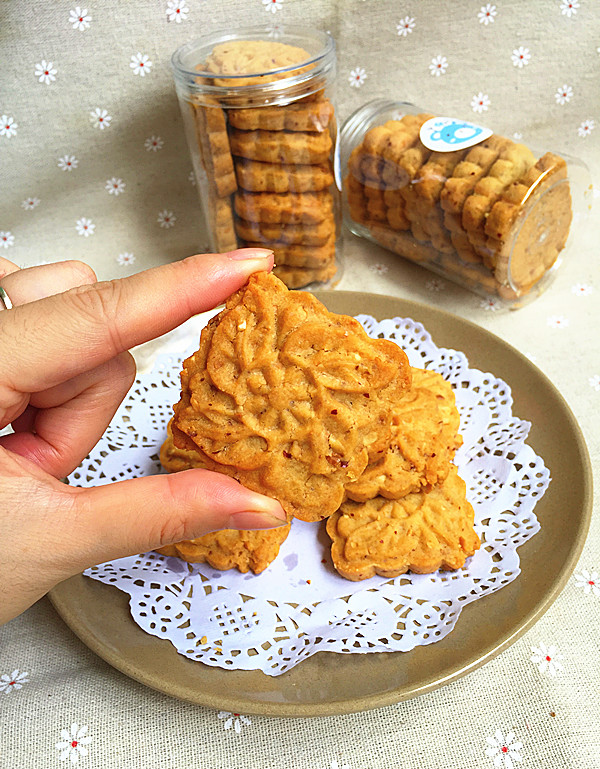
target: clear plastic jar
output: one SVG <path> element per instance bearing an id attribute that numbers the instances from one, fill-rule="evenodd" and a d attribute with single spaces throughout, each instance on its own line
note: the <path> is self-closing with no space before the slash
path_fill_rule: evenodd
<path id="1" fill-rule="evenodd" d="M 339 197 L 333 170 L 337 131 L 332 92 L 335 75 L 335 45 L 330 35 L 314 30 L 287 27 L 274 38 L 263 28 L 243 28 L 232 32 L 212 34 L 178 48 L 172 59 L 175 82 L 212 250 L 222 252 L 245 246 L 271 247 L 275 254 L 275 273 L 291 288 L 331 285 L 341 278 L 337 241 L 340 228 Z"/>
<path id="2" fill-rule="evenodd" d="M 349 117 L 340 131 L 340 168 L 343 181 L 343 221 L 353 233 L 369 239 L 487 298 L 492 297 L 515 309 L 545 289 L 561 262 L 575 213 L 587 213 L 591 188 L 589 173 L 582 161 L 548 152 L 536 152 L 524 145 L 469 122 L 432 115 L 408 102 L 377 100 L 364 105 Z"/>

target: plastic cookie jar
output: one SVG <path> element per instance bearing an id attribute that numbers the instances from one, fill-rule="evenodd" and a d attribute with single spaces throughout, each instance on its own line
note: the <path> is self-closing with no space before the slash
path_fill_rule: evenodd
<path id="1" fill-rule="evenodd" d="M 180 47 L 172 57 L 174 78 L 211 247 L 216 253 L 253 245 L 274 249 L 276 274 L 291 288 L 331 286 L 339 280 L 341 264 L 336 246 L 340 229 L 339 192 L 334 176 L 334 159 L 338 137 L 332 93 L 336 61 L 334 40 L 324 32 L 287 26 L 282 30 L 243 28 L 209 35 Z"/>
<path id="2" fill-rule="evenodd" d="M 347 119 L 340 132 L 339 172 L 343 191 L 343 221 L 354 234 L 370 239 L 399 255 L 502 305 L 515 309 L 544 290 L 558 269 L 576 230 L 581 228 L 591 205 L 592 189 L 589 171 L 581 161 L 551 152 L 541 152 L 478 125 L 449 117 L 439 117 L 406 102 L 379 100 L 364 105 Z"/>

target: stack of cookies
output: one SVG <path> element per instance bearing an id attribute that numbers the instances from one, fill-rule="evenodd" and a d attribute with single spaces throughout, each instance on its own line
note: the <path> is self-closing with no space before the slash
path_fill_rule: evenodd
<path id="1" fill-rule="evenodd" d="M 334 566 L 345 579 L 361 580 L 377 574 L 389 577 L 408 571 L 422 572 L 460 568 L 480 545 L 473 527 L 474 513 L 452 460 L 461 440 L 452 387 L 436 372 L 411 368 L 404 352 L 394 342 L 370 338 L 354 318 L 332 314 L 310 294 L 289 291 L 274 275 L 259 273 L 227 301 L 226 309 L 210 321 L 202 333 L 199 351 L 183 363 L 181 396 L 160 459 L 168 471 L 200 466 L 232 476 L 249 488 L 278 499 L 289 517 L 316 523 L 326 521 Z M 290 526 L 276 531 L 237 533 L 179 544 L 161 552 L 197 561 L 208 560 L 215 567 L 261 570 L 276 556 Z M 248 556 L 260 550 L 260 560 Z"/>
<path id="2" fill-rule="evenodd" d="M 450 277 L 485 295 L 498 295 L 509 300 L 526 294 L 554 264 L 567 239 L 572 216 L 571 201 L 565 160 L 549 152 L 537 160 L 529 148 L 504 137 L 493 135 L 473 147 L 447 152 L 432 152 L 420 141 L 420 127 L 432 114 L 411 114 L 371 128 L 350 154 L 345 187 L 350 218 L 363 227 L 374 240 L 403 256 Z"/>
<path id="3" fill-rule="evenodd" d="M 319 84 L 283 96 L 277 105 L 267 105 L 268 98 L 257 99 L 252 86 L 288 78 L 311 68 L 300 66 L 311 57 L 305 50 L 273 41 L 232 41 L 215 47 L 202 67 L 203 71 L 219 76 L 212 81 L 219 87 L 235 87 L 237 96 L 224 106 L 210 103 L 212 97 L 203 94 L 192 104 L 202 175 L 206 189 L 205 209 L 216 249 L 222 251 L 245 246 L 270 248 L 275 252 L 276 273 L 289 288 L 302 287 L 314 282 L 325 282 L 335 275 L 336 214 L 334 193 L 333 156 L 336 130 L 333 106 Z"/>

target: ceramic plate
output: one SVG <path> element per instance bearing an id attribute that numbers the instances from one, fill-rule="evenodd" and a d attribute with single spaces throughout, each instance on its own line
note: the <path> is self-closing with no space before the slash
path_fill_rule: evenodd
<path id="1" fill-rule="evenodd" d="M 197 663 L 177 654 L 171 644 L 144 633 L 130 618 L 127 595 L 118 590 L 80 575 L 60 584 L 49 596 L 62 618 L 87 646 L 113 666 L 135 680 L 175 697 L 221 710 L 251 714 L 300 717 L 336 715 L 379 707 L 420 695 L 467 674 L 499 654 L 536 622 L 555 600 L 571 574 L 583 546 L 591 514 L 591 470 L 588 454 L 580 429 L 566 402 L 547 378 L 519 352 L 494 335 L 465 320 L 425 305 L 380 295 L 326 290 L 317 295 L 332 311 L 355 315 L 362 313 L 381 319 L 399 316 L 421 321 L 437 345 L 464 351 L 471 367 L 490 372 L 509 383 L 514 399 L 513 414 L 533 424 L 527 443 L 542 457 L 552 476 L 549 488 L 535 509 L 542 530 L 519 550 L 522 572 L 516 580 L 496 593 L 465 606 L 454 630 L 442 641 L 407 652 L 342 655 L 320 652 L 278 677 L 269 677 L 258 671 L 227 671 Z"/>

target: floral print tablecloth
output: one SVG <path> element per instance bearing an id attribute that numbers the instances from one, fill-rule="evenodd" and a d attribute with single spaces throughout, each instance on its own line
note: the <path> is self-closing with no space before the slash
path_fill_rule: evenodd
<path id="1" fill-rule="evenodd" d="M 88 5 L 7 1 L 0 11 L 0 253 L 23 266 L 66 258 L 87 260 L 102 279 L 121 276 L 201 250 L 206 242 L 170 71 L 169 56 L 179 45 L 206 31 L 232 24 L 268 24 L 273 34 L 287 23 L 311 24 L 331 32 L 338 44 L 337 104 L 341 119 L 369 99 L 387 97 L 409 100 L 432 112 L 469 118 L 538 148 L 567 152 L 586 161 L 596 186 L 600 169 L 600 6 L 591 0 L 500 0 L 496 3 L 432 0 L 140 0 L 118 3 L 100 0 Z M 124 677 L 92 654 L 61 622 L 46 599 L 0 630 L 0 767 L 160 767 L 339 769 L 449 767 L 465 769 L 592 769 L 600 766 L 600 664 L 600 527 L 596 508 L 585 549 L 561 596 L 535 627 L 495 660 L 463 679 L 417 699 L 371 712 L 316 720 L 284 720 L 213 711 L 171 699 Z M 501 312 L 497 306 L 351 236 L 344 236 L 345 271 L 339 288 L 387 294 L 426 302 L 466 317 L 497 334 L 529 357 L 561 390 L 585 433 L 596 478 L 600 464 L 600 315 L 597 235 L 600 218 L 594 208 L 588 226 L 547 293 L 516 313 Z"/>

